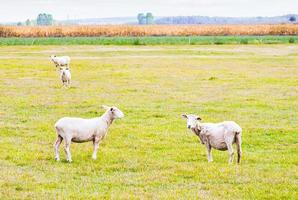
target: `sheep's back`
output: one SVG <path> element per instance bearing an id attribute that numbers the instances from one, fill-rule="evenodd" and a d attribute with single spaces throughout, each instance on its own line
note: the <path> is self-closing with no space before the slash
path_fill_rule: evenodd
<path id="1" fill-rule="evenodd" d="M 88 128 L 93 128 L 96 124 L 92 122 L 95 120 L 91 119 L 87 119 L 71 117 L 65 117 L 58 120 L 55 125 L 56 129 L 74 129 L 78 130 Z"/>
<path id="2" fill-rule="evenodd" d="M 232 121 L 226 121 L 222 122 L 222 126 L 223 124 L 225 128 L 228 132 L 238 133 L 241 133 L 242 131 L 242 129 L 236 122 Z"/>

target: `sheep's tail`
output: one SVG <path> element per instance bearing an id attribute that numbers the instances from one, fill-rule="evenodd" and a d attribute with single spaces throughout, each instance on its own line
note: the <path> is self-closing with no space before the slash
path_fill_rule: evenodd
<path id="1" fill-rule="evenodd" d="M 235 140 L 237 151 L 237 155 L 238 155 L 237 159 L 237 163 L 240 163 L 242 153 L 241 144 L 242 143 L 241 136 L 241 132 L 239 131 L 240 132 L 236 132 L 235 136 Z"/>
<path id="2" fill-rule="evenodd" d="M 57 123 L 54 125 L 55 130 L 57 134 L 58 136 L 59 134 L 60 129 Z"/>
<path id="3" fill-rule="evenodd" d="M 54 126 L 54 128 L 57 134 L 58 137 L 60 133 L 62 130 L 63 132 L 63 130 L 59 124 L 59 121 L 57 121 Z"/>

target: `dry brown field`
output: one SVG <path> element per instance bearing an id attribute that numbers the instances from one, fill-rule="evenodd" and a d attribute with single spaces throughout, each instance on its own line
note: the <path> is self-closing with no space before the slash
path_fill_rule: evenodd
<path id="1" fill-rule="evenodd" d="M 298 35 L 298 24 L 278 24 L 276 25 L 102 25 L 58 26 L 0 26 L 0 37 L 79 37 L 84 36 L 88 37 L 103 36 L 217 36 L 234 35 L 238 36 L 251 35 L 253 36 L 258 35 Z"/>

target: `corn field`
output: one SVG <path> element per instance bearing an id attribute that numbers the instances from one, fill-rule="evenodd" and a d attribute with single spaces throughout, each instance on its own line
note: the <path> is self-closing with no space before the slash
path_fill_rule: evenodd
<path id="1" fill-rule="evenodd" d="M 88 25 L 66 26 L 0 26 L 0 37 L 81 37 L 110 36 L 210 36 L 239 35 L 298 35 L 298 24 L 279 24 L 277 25 Z"/>

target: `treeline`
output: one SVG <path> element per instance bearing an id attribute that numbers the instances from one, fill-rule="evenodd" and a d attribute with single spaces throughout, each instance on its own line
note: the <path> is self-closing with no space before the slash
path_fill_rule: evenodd
<path id="1" fill-rule="evenodd" d="M 24 22 L 19 22 L 15 25 L 22 26 L 34 26 L 32 25 L 45 26 L 54 25 L 54 20 L 52 15 L 50 14 L 44 13 L 40 13 L 37 17 L 37 18 L 32 20 L 28 19 Z"/>
<path id="2" fill-rule="evenodd" d="M 196 16 L 185 16 L 165 17 L 159 18 L 155 20 L 155 24 L 267 24 L 288 23 L 294 23 L 298 20 L 298 15 L 283 15 L 285 16 L 267 17 L 243 17 L 245 18 L 237 17 L 218 17 Z"/>

